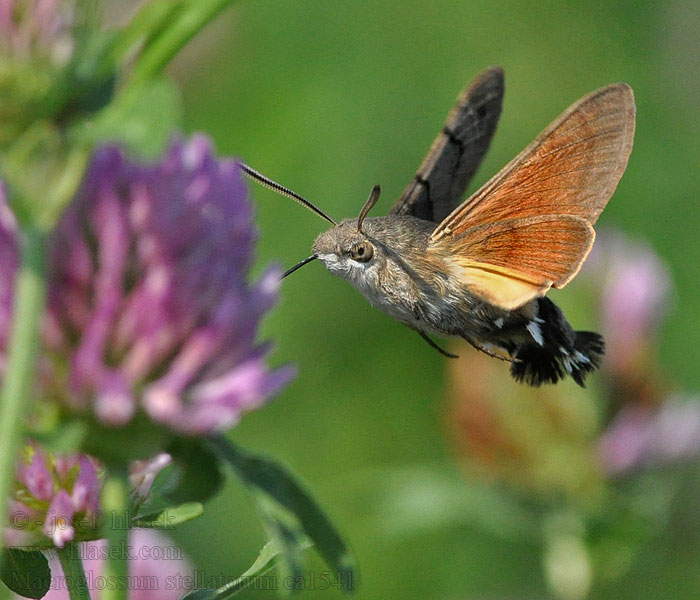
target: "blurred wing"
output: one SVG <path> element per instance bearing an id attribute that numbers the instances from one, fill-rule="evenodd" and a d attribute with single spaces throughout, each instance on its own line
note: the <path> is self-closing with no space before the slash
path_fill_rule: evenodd
<path id="1" fill-rule="evenodd" d="M 504 88 L 504 75 L 501 67 L 493 67 L 478 75 L 462 93 L 450 113 L 442 130 L 434 141 L 428 154 L 419 168 L 413 180 L 404 191 L 391 210 L 389 214 L 410 215 L 426 220 L 439 222 L 450 213 L 461 199 L 472 176 L 478 167 L 489 146 L 500 115 Z"/>
<path id="2" fill-rule="evenodd" d="M 481 297 L 505 309 L 512 309 L 545 292 L 551 287 L 562 288 L 575 276 L 588 253 L 594 238 L 593 225 L 609 200 L 624 171 L 631 151 L 635 124 L 635 108 L 632 90 L 626 84 L 615 84 L 593 93 L 573 105 L 520 154 L 444 220 L 431 235 L 429 248 L 449 255 L 456 266 L 456 274 Z"/>

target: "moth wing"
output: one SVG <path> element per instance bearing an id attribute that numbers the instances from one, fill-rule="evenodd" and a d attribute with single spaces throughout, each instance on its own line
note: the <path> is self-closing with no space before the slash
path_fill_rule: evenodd
<path id="1" fill-rule="evenodd" d="M 492 304 L 507 310 L 515 309 L 535 297 L 544 295 L 551 287 L 562 287 L 575 276 L 591 248 L 595 235 L 591 224 L 581 217 L 564 215 L 558 216 L 546 215 L 507 220 L 492 224 L 479 225 L 465 230 L 458 235 L 443 237 L 429 245 L 428 252 L 438 251 L 445 261 L 450 276 L 461 283 L 473 293 Z"/>
<path id="2" fill-rule="evenodd" d="M 478 225 L 510 219 L 546 215 L 573 215 L 594 224 L 613 193 L 626 167 L 632 147 L 635 125 L 635 104 L 632 90 L 628 85 L 621 83 L 605 87 L 588 95 L 571 106 L 513 160 L 440 223 L 431 236 L 433 241 L 452 234 L 459 234 Z"/>
<path id="3" fill-rule="evenodd" d="M 632 146 L 635 122 L 635 108 L 632 90 L 625 84 L 615 84 L 592 93 L 574 104 L 556 120 L 531 144 L 495 176 L 440 223 L 430 237 L 429 250 L 439 249 L 448 255 L 456 275 L 480 297 L 505 309 L 512 309 L 547 291 L 551 287 L 562 288 L 575 276 L 588 253 L 594 238 L 593 226 L 614 191 L 626 167 Z"/>
<path id="4" fill-rule="evenodd" d="M 481 73 L 467 86 L 450 112 L 443 128 L 434 141 L 428 153 L 412 181 L 406 188 L 391 210 L 389 214 L 410 215 L 426 220 L 439 222 L 447 216 L 461 199 L 468 184 L 488 149 L 500 115 L 504 90 L 504 73 L 500 67 L 492 67 Z"/>

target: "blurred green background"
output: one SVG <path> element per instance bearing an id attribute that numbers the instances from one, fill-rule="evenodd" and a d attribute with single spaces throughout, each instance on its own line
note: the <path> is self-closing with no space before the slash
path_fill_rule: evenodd
<path id="1" fill-rule="evenodd" d="M 620 80 L 632 85 L 639 110 L 635 146 L 626 174 L 600 222 L 651 242 L 670 267 L 676 286 L 673 310 L 662 331 L 660 355 L 667 378 L 685 389 L 699 390 L 700 302 L 700 150 L 700 78 L 698 9 L 691 0 L 615 2 L 415 1 L 244 0 L 190 46 L 170 70 L 184 92 L 185 130 L 208 132 L 222 155 L 234 155 L 312 200 L 337 219 L 357 214 L 372 185 L 380 182 L 384 193 L 375 214 L 385 213 L 412 176 L 462 87 L 485 66 L 500 64 L 506 69 L 506 95 L 499 131 L 474 184 L 483 183 L 571 103 L 593 89 Z M 275 363 L 296 362 L 300 374 L 291 387 L 267 407 L 245 418 L 232 437 L 244 446 L 271 454 L 301 476 L 357 552 L 361 577 L 359 599 L 550 598 L 542 566 L 542 548 L 512 506 L 499 506 L 488 494 L 481 496 L 481 481 L 461 477 L 446 430 L 445 361 L 408 330 L 372 308 L 355 291 L 314 263 L 284 282 L 281 301 L 266 323 L 264 335 L 276 343 Z M 618 576 L 595 581 L 591 598 L 700 598 L 699 470 L 692 466 L 673 508 L 671 522 L 636 553 Z M 244 490 L 233 481 L 204 517 L 179 531 L 178 539 L 206 576 L 234 576 L 249 566 L 266 537 Z M 309 254 L 313 240 L 326 224 L 290 201 L 257 187 L 251 189 L 260 221 L 259 266 L 274 260 L 288 266 Z M 575 290 L 554 293 L 579 329 L 590 325 L 576 308 Z M 338 597 L 339 592 L 316 589 L 301 593 L 302 598 Z M 242 597 L 277 597 L 273 591 L 247 590 Z M 308 571 L 320 573 L 326 568 L 313 558 Z"/>

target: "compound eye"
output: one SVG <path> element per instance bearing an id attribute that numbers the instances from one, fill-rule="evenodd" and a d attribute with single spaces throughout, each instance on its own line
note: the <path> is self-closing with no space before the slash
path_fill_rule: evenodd
<path id="1" fill-rule="evenodd" d="M 350 257 L 354 260 L 358 262 L 368 262 L 373 256 L 373 248 L 372 244 L 366 241 L 353 244 L 350 251 Z"/>

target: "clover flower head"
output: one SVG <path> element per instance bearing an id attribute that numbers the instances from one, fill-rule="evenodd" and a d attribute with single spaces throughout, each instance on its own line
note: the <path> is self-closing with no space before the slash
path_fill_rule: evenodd
<path id="1" fill-rule="evenodd" d="M 30 444 L 26 449 L 17 469 L 15 487 L 10 506 L 9 526 L 5 530 L 5 542 L 9 545 L 45 545 L 49 543 L 60 548 L 74 539 L 77 533 L 83 533 L 97 524 L 100 508 L 100 481 L 96 463 L 85 454 L 61 456 L 46 452 Z"/>
<path id="2" fill-rule="evenodd" d="M 601 327 L 606 339 L 608 358 L 617 365 L 623 365 L 636 349 L 649 343 L 662 319 L 667 313 L 672 291 L 672 283 L 668 268 L 649 245 L 635 241 L 618 232 L 607 231 L 600 234 L 582 274 L 582 279 L 588 278 L 594 280 L 599 290 Z"/>
<path id="3" fill-rule="evenodd" d="M 282 388 L 294 374 L 289 366 L 269 372 L 264 359 L 269 347 L 255 342 L 261 317 L 275 304 L 280 281 L 279 269 L 269 267 L 253 285 L 248 281 L 256 236 L 252 210 L 237 162 L 215 159 L 207 140 L 197 136 L 188 142 L 176 142 L 158 164 L 144 165 L 128 161 L 117 148 L 106 148 L 96 154 L 82 189 L 57 226 L 50 243 L 47 317 L 42 331 L 45 351 L 40 360 L 40 397 L 57 398 L 72 411 L 90 412 L 104 424 L 119 426 L 127 423 L 141 410 L 153 420 L 184 434 L 199 434 L 233 427 L 244 411 L 259 407 L 268 397 Z M 8 258 L 0 267 L 0 351 L 6 341 L 13 269 L 16 264 L 16 233 L 11 220 L 0 221 L 0 255 Z"/>
<path id="4" fill-rule="evenodd" d="M 700 454 L 700 397 L 680 394 L 672 394 L 659 407 L 627 406 L 620 411 L 601 437 L 599 444 L 599 454 L 602 466 L 610 475 L 618 475 L 651 465 L 656 465 L 694 459 Z"/>

